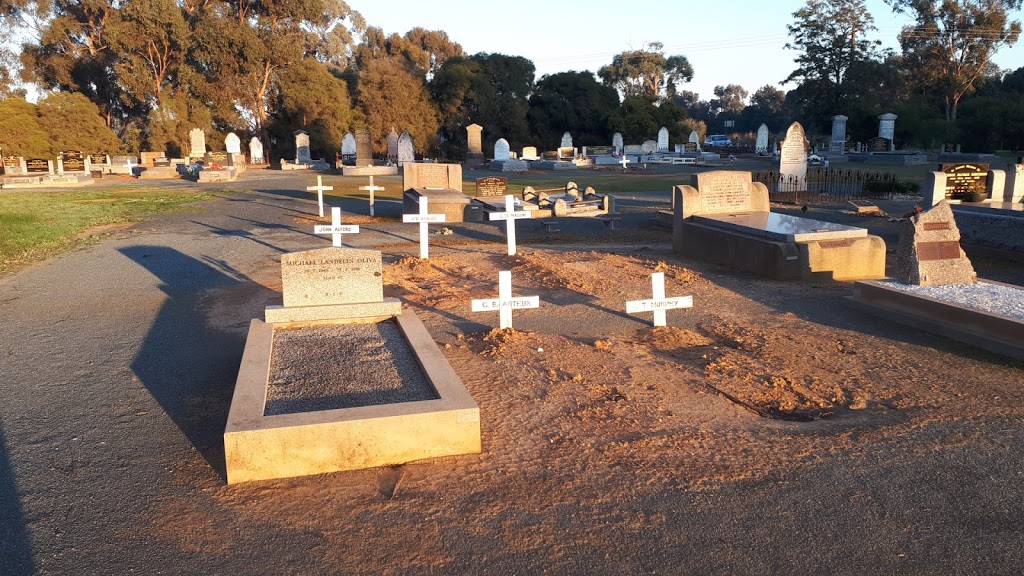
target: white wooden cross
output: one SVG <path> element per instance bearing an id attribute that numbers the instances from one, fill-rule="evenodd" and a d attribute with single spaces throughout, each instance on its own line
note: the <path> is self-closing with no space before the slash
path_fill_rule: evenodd
<path id="1" fill-rule="evenodd" d="M 508 255 L 516 255 L 515 220 L 532 218 L 529 211 L 515 211 L 515 198 L 511 195 L 506 195 L 505 212 L 493 212 L 489 213 L 489 220 L 494 221 L 506 220 L 506 232 L 508 244 Z"/>
<path id="2" fill-rule="evenodd" d="M 482 312 L 499 311 L 499 329 L 512 329 L 512 309 L 520 309 L 539 308 L 539 296 L 527 296 L 515 298 L 512 293 L 511 271 L 499 271 L 499 297 L 495 299 L 476 299 L 471 302 L 473 312 Z"/>
<path id="3" fill-rule="evenodd" d="M 323 191 L 332 191 L 334 186 L 324 186 L 322 182 L 322 176 L 318 175 L 317 178 L 317 185 L 305 188 L 308 191 L 315 191 L 318 193 L 319 217 L 324 217 Z"/>
<path id="4" fill-rule="evenodd" d="M 447 221 L 445 214 L 430 214 L 428 210 L 428 198 L 422 195 L 419 199 L 419 214 L 403 214 L 403 223 L 419 223 L 420 245 L 420 258 L 425 259 L 429 258 L 428 238 L 428 223 L 439 223 Z"/>
<path id="5" fill-rule="evenodd" d="M 666 309 L 690 308 L 694 305 L 692 296 L 686 296 L 669 298 L 665 298 L 664 273 L 657 272 L 652 274 L 652 286 L 653 298 L 648 300 L 630 301 L 626 303 L 626 311 L 630 314 L 654 311 L 654 327 L 666 326 Z"/>
<path id="6" fill-rule="evenodd" d="M 132 176 L 134 175 L 133 168 L 132 159 L 129 157 L 126 162 L 126 167 L 128 171 L 128 175 Z"/>
<path id="7" fill-rule="evenodd" d="M 630 162 L 627 155 L 624 153 L 619 163 L 621 164 L 624 170 L 624 171 L 628 169 L 626 165 Z"/>
<path id="8" fill-rule="evenodd" d="M 342 247 L 342 234 L 356 234 L 360 231 L 358 225 L 342 225 L 341 209 L 338 207 L 331 207 L 332 221 L 332 225 L 316 225 L 314 228 L 314 234 L 332 234 L 333 246 L 338 247 Z"/>
<path id="9" fill-rule="evenodd" d="M 369 185 L 359 187 L 359 190 L 364 190 L 369 192 L 369 216 L 375 216 L 374 209 L 375 191 L 384 191 L 385 187 L 375 186 L 374 183 L 374 176 L 369 174 Z"/>

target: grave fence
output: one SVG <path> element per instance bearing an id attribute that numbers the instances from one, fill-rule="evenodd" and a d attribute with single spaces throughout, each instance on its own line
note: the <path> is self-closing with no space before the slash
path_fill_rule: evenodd
<path id="1" fill-rule="evenodd" d="M 859 199 L 892 199 L 900 190 L 900 181 L 894 173 L 875 171 L 834 168 L 813 167 L 808 169 L 806 178 L 802 180 L 791 176 L 781 176 L 777 170 L 753 171 L 753 180 L 764 184 L 768 187 L 770 201 L 797 204 L 842 202 Z"/>

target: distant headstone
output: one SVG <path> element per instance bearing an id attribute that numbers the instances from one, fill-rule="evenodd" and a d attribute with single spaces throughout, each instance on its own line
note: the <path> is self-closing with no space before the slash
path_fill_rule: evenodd
<path id="1" fill-rule="evenodd" d="M 494 154 L 493 159 L 497 161 L 504 161 L 510 159 L 510 150 L 508 141 L 502 138 L 495 142 L 494 147 Z"/>
<path id="2" fill-rule="evenodd" d="M 892 141 L 887 138 L 880 137 L 876 137 L 868 140 L 866 144 L 867 151 L 871 153 L 883 153 L 891 151 L 892 147 Z"/>
<path id="3" fill-rule="evenodd" d="M 372 152 L 369 132 L 366 128 L 356 129 L 355 135 L 356 149 L 356 166 L 373 166 Z"/>
<path id="4" fill-rule="evenodd" d="M 254 136 L 249 143 L 249 148 L 250 162 L 254 164 L 261 164 L 265 163 L 264 152 L 263 146 L 260 140 Z"/>
<path id="5" fill-rule="evenodd" d="M 47 173 L 51 172 L 49 160 L 40 158 L 30 158 L 25 160 L 26 172 L 29 173 Z"/>
<path id="6" fill-rule="evenodd" d="M 241 154 L 241 146 L 240 139 L 234 132 L 230 132 L 225 138 L 225 148 L 227 153 L 232 154 Z"/>
<path id="7" fill-rule="evenodd" d="M 830 153 L 841 155 L 845 153 L 846 131 L 848 117 L 843 115 L 837 115 L 832 118 L 832 127 L 830 147 Z"/>
<path id="8" fill-rule="evenodd" d="M 308 133 L 302 130 L 298 130 L 293 133 L 295 138 L 296 155 L 295 164 L 308 164 L 312 162 L 309 137 Z"/>
<path id="9" fill-rule="evenodd" d="M 692 131 L 689 136 L 688 142 L 693 143 L 695 148 L 695 151 L 699 152 L 701 150 L 700 143 L 700 139 L 699 135 L 696 131 Z"/>
<path id="10" fill-rule="evenodd" d="M 81 151 L 64 151 L 61 155 L 62 172 L 82 172 L 86 171 L 86 167 L 85 158 Z"/>
<path id="11" fill-rule="evenodd" d="M 618 132 L 613 134 L 612 143 L 612 147 L 615 149 L 616 153 L 620 154 L 623 152 L 624 144 L 622 134 Z"/>
<path id="12" fill-rule="evenodd" d="M 698 143 L 692 142 L 686 142 L 683 146 L 684 152 L 689 153 L 695 153 L 699 151 L 699 147 Z"/>
<path id="13" fill-rule="evenodd" d="M 755 146 L 755 152 L 759 154 L 768 152 L 769 140 L 769 130 L 766 124 L 762 123 L 758 129 Z"/>
<path id="14" fill-rule="evenodd" d="M 576 157 L 576 149 L 573 147 L 560 147 L 557 152 L 559 160 L 570 160 Z"/>
<path id="15" fill-rule="evenodd" d="M 529 146 L 522 149 L 521 159 L 526 160 L 535 160 L 539 159 L 537 149 L 536 147 Z"/>
<path id="16" fill-rule="evenodd" d="M 469 154 L 474 155 L 482 155 L 482 139 L 481 141 L 482 126 L 474 123 L 466 127 L 467 133 L 467 149 Z"/>
<path id="17" fill-rule="evenodd" d="M 658 151 L 658 143 L 653 140 L 647 140 L 641 145 L 641 149 L 642 153 L 646 154 L 650 154 L 654 153 Z"/>
<path id="18" fill-rule="evenodd" d="M 933 207 L 910 217 L 904 222 L 896 252 L 895 278 L 902 283 L 923 286 L 958 284 L 970 284 L 976 282 L 976 274 L 971 263 L 960 246 L 960 234 L 948 202 L 942 201 Z"/>
<path id="19" fill-rule="evenodd" d="M 898 117 L 896 114 L 888 113 L 879 116 L 879 126 L 878 137 L 888 139 L 891 144 L 894 140 L 895 130 L 895 122 Z M 890 151 L 895 149 L 891 146 Z"/>
<path id="20" fill-rule="evenodd" d="M 190 132 L 190 158 L 203 158 L 206 152 L 205 134 L 203 130 L 199 128 L 193 128 Z"/>
<path id="21" fill-rule="evenodd" d="M 412 137 L 406 130 L 400 136 L 398 140 L 397 151 L 397 161 L 400 166 L 407 162 L 415 162 L 414 145 Z"/>
<path id="22" fill-rule="evenodd" d="M 560 148 L 573 147 L 573 142 L 571 134 L 569 132 L 565 132 L 562 137 L 560 145 Z"/>
<path id="23" fill-rule="evenodd" d="M 661 127 L 658 133 L 657 143 L 657 151 L 661 152 L 665 152 L 669 151 L 669 133 L 667 127 Z"/>
<path id="24" fill-rule="evenodd" d="M 398 159 L 399 143 L 399 135 L 393 127 L 387 138 L 387 155 L 388 159 L 394 161 Z"/>
<path id="25" fill-rule="evenodd" d="M 355 136 L 350 132 L 344 135 L 341 145 L 341 154 L 344 156 L 355 156 L 357 152 L 357 148 Z"/>
<path id="26" fill-rule="evenodd" d="M 802 125 L 798 122 L 793 122 L 787 131 L 785 139 L 781 145 L 780 156 L 780 180 L 793 183 L 801 188 L 806 182 L 807 160 L 809 145 Z"/>
<path id="27" fill-rule="evenodd" d="M 502 197 L 508 194 L 508 178 L 500 177 L 485 177 L 476 180 L 476 197 Z"/>
<path id="28" fill-rule="evenodd" d="M 383 277 L 381 253 L 376 251 L 333 247 L 322 249 L 283 254 L 281 260 L 283 303 L 285 307 L 328 305 L 382 301 L 383 297 L 382 281 Z"/>

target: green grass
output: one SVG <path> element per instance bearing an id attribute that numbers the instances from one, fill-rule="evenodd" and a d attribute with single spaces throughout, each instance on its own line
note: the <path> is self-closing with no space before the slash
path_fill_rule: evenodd
<path id="1" fill-rule="evenodd" d="M 150 215 L 183 209 L 183 205 L 212 198 L 211 193 L 185 192 L 154 189 L 120 189 L 115 190 L 91 189 L 86 191 L 48 192 L 21 190 L 0 193 L 0 272 L 6 272 L 18 266 L 44 259 L 67 250 L 89 239 L 77 238 L 82 232 L 98 226 L 139 221 Z"/>

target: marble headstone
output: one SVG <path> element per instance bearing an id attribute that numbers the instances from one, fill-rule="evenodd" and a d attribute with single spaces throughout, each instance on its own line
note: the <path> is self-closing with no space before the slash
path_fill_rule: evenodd
<path id="1" fill-rule="evenodd" d="M 225 138 L 225 149 L 227 153 L 232 154 L 241 154 L 241 146 L 240 139 L 234 132 L 230 132 Z"/>
<path id="2" fill-rule="evenodd" d="M 355 135 L 356 147 L 356 166 L 373 166 L 373 161 L 372 152 L 369 132 L 366 128 L 356 129 Z"/>
<path id="3" fill-rule="evenodd" d="M 691 185 L 699 192 L 699 205 L 687 207 L 687 212 L 699 214 L 731 213 L 738 212 L 769 212 L 767 191 L 763 184 L 753 182 L 751 173 L 743 171 L 728 171 L 720 170 L 698 173 L 691 176 Z"/>
<path id="4" fill-rule="evenodd" d="M 890 150 L 894 149 L 893 143 L 894 139 L 895 122 L 898 117 L 896 114 L 888 113 L 879 116 L 879 128 L 878 137 L 887 139 L 890 143 Z"/>
<path id="5" fill-rule="evenodd" d="M 832 128 L 830 146 L 830 153 L 841 155 L 845 153 L 846 134 L 848 117 L 843 115 L 837 115 L 832 118 Z"/>
<path id="6" fill-rule="evenodd" d="M 251 162 L 254 164 L 262 164 L 265 162 L 263 146 L 259 139 L 257 137 L 253 137 L 249 143 L 249 150 Z"/>
<path id="7" fill-rule="evenodd" d="M 645 154 L 651 154 L 658 151 L 658 142 L 652 140 L 648 140 L 641 144 L 641 151 Z"/>
<path id="8" fill-rule="evenodd" d="M 780 178 L 783 182 L 791 182 L 798 187 L 802 187 L 806 181 L 807 167 L 807 160 L 809 145 L 802 125 L 798 122 L 793 122 L 787 131 L 785 139 L 781 145 L 780 158 L 780 168 L 779 172 Z"/>
<path id="9" fill-rule="evenodd" d="M 528 146 L 530 147 L 523 147 L 521 157 L 524 160 L 538 160 L 538 153 L 536 147 Z"/>
<path id="10" fill-rule="evenodd" d="M 413 140 L 410 134 L 406 130 L 399 137 L 398 142 L 397 160 L 400 166 L 401 165 L 407 162 L 415 162 L 414 145 Z"/>
<path id="11" fill-rule="evenodd" d="M 695 131 L 692 131 L 689 136 L 688 142 L 694 144 L 695 150 L 699 152 L 701 150 L 699 134 Z"/>
<path id="12" fill-rule="evenodd" d="M 386 140 L 387 146 L 387 157 L 391 160 L 395 160 L 398 158 L 399 140 L 400 136 L 393 127 Z"/>
<path id="13" fill-rule="evenodd" d="M 562 137 L 560 147 L 561 148 L 573 147 L 573 142 L 571 134 L 569 132 L 565 132 Z"/>
<path id="14" fill-rule="evenodd" d="M 343 137 L 341 145 L 341 154 L 344 156 L 352 156 L 356 155 L 357 149 L 355 136 L 350 132 Z"/>
<path id="15" fill-rule="evenodd" d="M 923 286 L 958 284 L 970 284 L 976 282 L 976 274 L 971 263 L 960 246 L 960 233 L 949 205 L 944 199 L 931 208 L 910 217 L 904 222 L 897 247 L 895 278 L 902 283 Z"/>
<path id="16" fill-rule="evenodd" d="M 494 160 L 499 161 L 506 161 L 510 159 L 510 149 L 508 141 L 502 138 L 495 142 L 494 147 Z"/>
<path id="17" fill-rule="evenodd" d="M 309 145 L 309 136 L 307 132 L 300 130 L 294 132 L 296 151 L 296 155 L 295 164 L 307 164 L 312 163 L 312 160 Z"/>
<path id="18" fill-rule="evenodd" d="M 769 136 L 769 130 L 766 124 L 762 123 L 758 129 L 755 146 L 755 152 L 759 154 L 768 152 Z"/>
<path id="19" fill-rule="evenodd" d="M 469 154 L 474 155 L 482 155 L 482 139 L 481 141 L 482 126 L 476 124 L 472 124 L 466 127 L 467 133 L 467 149 Z"/>
<path id="20" fill-rule="evenodd" d="M 383 281 L 381 253 L 377 251 L 337 247 L 282 254 L 281 259 L 283 305 L 287 307 L 379 302 L 383 300 Z"/>
<path id="21" fill-rule="evenodd" d="M 190 132 L 190 158 L 203 158 L 206 152 L 205 134 L 203 130 L 199 128 L 193 128 Z"/>
<path id="22" fill-rule="evenodd" d="M 624 144 L 622 134 L 616 131 L 613 136 L 612 141 L 612 145 L 616 152 L 620 154 L 623 152 Z"/>
<path id="23" fill-rule="evenodd" d="M 657 142 L 657 150 L 660 152 L 665 152 L 669 151 L 669 133 L 667 127 L 661 127 L 658 133 Z"/>

